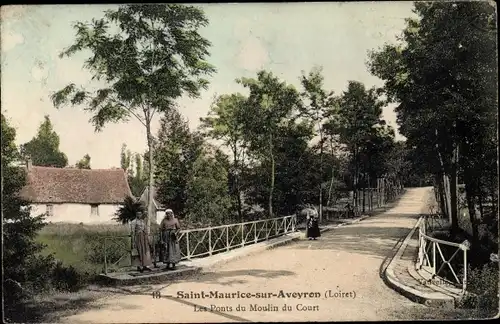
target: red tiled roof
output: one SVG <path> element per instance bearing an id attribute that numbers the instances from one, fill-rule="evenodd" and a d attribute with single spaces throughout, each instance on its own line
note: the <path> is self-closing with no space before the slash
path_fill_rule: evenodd
<path id="1" fill-rule="evenodd" d="M 96 169 L 92 170 L 72 168 L 59 168 L 31 166 L 27 171 L 27 179 L 28 183 L 21 192 L 22 197 L 34 203 L 72 203 L 95 204 L 113 204 L 122 203 L 126 196 L 132 196 L 125 172 L 121 169 Z"/>

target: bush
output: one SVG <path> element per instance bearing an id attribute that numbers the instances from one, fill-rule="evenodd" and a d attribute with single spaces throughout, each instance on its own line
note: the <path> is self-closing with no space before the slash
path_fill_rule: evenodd
<path id="1" fill-rule="evenodd" d="M 473 269 L 469 266 L 468 271 L 468 280 L 467 293 L 460 306 L 463 308 L 472 308 L 486 311 L 495 315 L 498 310 L 499 301 L 498 292 L 498 282 L 499 278 L 498 265 L 497 263 L 491 263 L 475 269 Z"/>
<path id="2" fill-rule="evenodd" d="M 89 273 L 83 271 L 81 272 L 72 266 L 68 267 L 64 266 L 62 262 L 58 261 L 55 265 L 51 272 L 52 285 L 56 290 L 67 291 L 76 291 L 83 287 L 87 283 L 90 278 Z"/>

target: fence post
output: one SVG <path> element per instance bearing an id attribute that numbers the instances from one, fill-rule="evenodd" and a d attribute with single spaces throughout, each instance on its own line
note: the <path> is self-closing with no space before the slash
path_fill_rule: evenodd
<path id="1" fill-rule="evenodd" d="M 211 234 L 211 228 L 208 229 L 209 243 L 209 255 L 212 255 L 212 249 Z"/>
<path id="2" fill-rule="evenodd" d="M 274 221 L 275 225 L 275 235 L 278 236 L 278 220 L 277 219 Z"/>
<path id="3" fill-rule="evenodd" d="M 187 254 L 187 259 L 190 260 L 191 258 L 190 248 L 189 239 L 189 232 L 186 232 L 186 242 L 187 252 L 186 250 Z"/>
<path id="4" fill-rule="evenodd" d="M 256 243 L 258 242 L 257 227 L 257 222 L 255 222 L 253 223 L 254 227 L 254 242 Z"/>
<path id="5" fill-rule="evenodd" d="M 106 241 L 106 237 L 104 237 L 104 272 L 106 276 L 108 274 L 107 263 L 107 252 Z"/>
<path id="6" fill-rule="evenodd" d="M 245 244 L 244 227 L 244 225 L 242 222 L 240 226 L 241 232 L 241 246 L 243 247 Z"/>
<path id="7" fill-rule="evenodd" d="M 464 263 L 463 286 L 463 293 L 465 293 L 467 284 L 467 251 L 468 250 L 464 249 Z"/>
<path id="8" fill-rule="evenodd" d="M 268 226 L 268 221 L 266 218 L 265 222 L 266 238 L 267 241 L 269 237 Z"/>
<path id="9" fill-rule="evenodd" d="M 226 229 L 226 249 L 228 252 L 230 248 L 229 245 L 229 226 L 227 226 Z"/>
<path id="10" fill-rule="evenodd" d="M 436 244 L 438 243 L 434 242 L 433 243 L 433 279 L 436 274 Z"/>

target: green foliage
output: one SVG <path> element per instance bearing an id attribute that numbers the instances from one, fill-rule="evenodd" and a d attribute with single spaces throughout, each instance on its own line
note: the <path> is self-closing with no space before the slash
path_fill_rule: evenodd
<path id="1" fill-rule="evenodd" d="M 230 185 L 229 191 L 232 192 L 234 209 L 238 212 L 240 219 L 242 219 L 243 206 L 241 196 L 244 187 L 241 178 L 245 162 L 246 145 L 243 134 L 245 125 L 243 112 L 246 104 L 246 98 L 242 95 L 238 93 L 229 95 L 222 95 L 218 97 L 210 108 L 208 117 L 200 119 L 201 123 L 200 128 L 205 131 L 204 135 L 216 140 L 221 140 L 225 147 L 229 148 L 232 154 L 232 164 L 229 169 Z"/>
<path id="2" fill-rule="evenodd" d="M 189 178 L 192 173 L 194 163 L 202 153 L 203 138 L 198 134 L 190 132 L 187 122 L 183 118 L 177 110 L 173 109 L 161 117 L 158 135 L 157 145 L 155 148 L 155 163 L 157 167 L 155 175 L 157 190 L 157 200 L 166 206 L 173 209 L 177 215 L 184 216 L 186 212 L 186 200 L 189 194 L 187 192 L 187 183 Z"/>
<path id="3" fill-rule="evenodd" d="M 91 158 L 87 153 L 81 160 L 76 163 L 76 167 L 80 169 L 91 169 L 90 163 L 91 159 Z"/>
<path id="4" fill-rule="evenodd" d="M 174 100 L 180 97 L 184 92 L 193 97 L 198 97 L 200 89 L 207 87 L 208 81 L 202 77 L 215 71 L 205 60 L 208 55 L 209 42 L 198 33 L 198 29 L 207 25 L 208 21 L 201 10 L 191 6 L 169 4 L 143 5 L 121 5 L 117 10 L 106 11 L 104 17 L 84 23 L 80 22 L 75 23 L 76 36 L 74 44 L 64 50 L 59 56 L 70 57 L 81 51 L 90 50 L 92 54 L 85 62 L 84 67 L 92 73 L 93 79 L 106 81 L 109 86 L 90 93 L 72 83 L 53 95 L 52 100 L 57 107 L 66 104 L 76 105 L 85 104 L 85 109 L 93 113 L 92 122 L 98 131 L 107 123 L 123 121 L 134 115 L 145 123 L 149 123 L 155 111 L 165 111 L 171 108 Z M 112 31 L 117 26 L 119 33 Z"/>
<path id="5" fill-rule="evenodd" d="M 228 190 L 228 173 L 223 160 L 225 158 L 221 153 L 210 147 L 206 147 L 206 154 L 198 156 L 194 162 L 186 186 L 187 191 L 186 208 L 186 215 L 189 220 L 195 220 L 201 218 L 205 218 L 213 225 L 217 224 L 230 223 L 229 215 L 231 208 L 231 200 Z"/>
<path id="6" fill-rule="evenodd" d="M 54 289 L 62 291 L 77 291 L 90 281 L 90 275 L 86 272 L 81 272 L 76 268 L 72 266 L 65 266 L 62 262 L 58 261 L 55 265 L 52 270 L 52 274 L 51 279 L 54 283 Z"/>
<path id="7" fill-rule="evenodd" d="M 494 264 L 487 264 L 482 267 L 474 269 L 470 267 L 468 269 L 468 292 L 469 292 L 461 302 L 460 307 L 465 308 L 473 308 L 490 312 L 494 315 L 497 315 L 499 303 L 498 290 L 498 282 L 499 278 L 498 273 L 498 266 Z"/>
<path id="8" fill-rule="evenodd" d="M 35 240 L 37 233 L 45 225 L 43 216 L 31 216 L 29 203 L 21 198 L 18 194 L 25 184 L 26 179 L 24 169 L 11 165 L 19 155 L 15 143 L 15 131 L 8 123 L 3 113 L 1 117 L 2 147 L 2 215 L 3 237 L 3 281 L 5 306 L 8 312 L 16 307 L 36 289 L 47 286 L 44 277 L 52 262 L 52 258 L 40 256 L 43 246 Z"/>
<path id="9" fill-rule="evenodd" d="M 128 178 L 128 182 L 133 196 L 138 197 L 141 195 L 147 185 L 148 180 L 147 178 L 148 172 L 144 172 L 144 166 L 145 162 L 141 154 L 137 153 L 133 153 L 127 149 L 127 144 L 122 144 L 120 156 L 120 165 L 122 169 L 126 172 Z"/>
<path id="10" fill-rule="evenodd" d="M 114 219 L 122 224 L 127 224 L 131 221 L 135 219 L 138 212 L 145 213 L 146 211 L 144 206 L 142 202 L 133 197 L 128 196 L 124 200 L 122 205 L 118 209 L 115 214 L 116 217 Z"/>
<path id="11" fill-rule="evenodd" d="M 59 151 L 60 137 L 53 129 L 52 124 L 48 115 L 46 115 L 38 130 L 37 135 L 30 141 L 20 146 L 21 155 L 25 158 L 31 158 L 33 165 L 40 166 L 58 167 L 62 168 L 68 165 L 68 160 L 65 154 Z"/>
<path id="12" fill-rule="evenodd" d="M 273 216 L 273 193 L 275 185 L 276 167 L 275 147 L 279 137 L 280 128 L 296 116 L 302 104 L 300 98 L 299 94 L 294 87 L 276 77 L 271 72 L 261 71 L 257 73 L 257 79 L 242 78 L 237 81 L 250 91 L 247 101 L 242 119 L 245 123 L 243 134 L 246 143 L 248 143 L 249 155 L 261 161 L 269 161 L 268 166 L 270 171 L 268 176 L 269 182 L 268 204 L 267 209 L 269 216 Z"/>
<path id="13" fill-rule="evenodd" d="M 364 188 L 373 186 L 378 177 L 388 176 L 388 156 L 394 147 L 394 131 L 389 127 L 385 125 L 385 121 L 381 118 L 383 103 L 378 97 L 376 89 L 366 89 L 362 82 L 350 81 L 347 89 L 337 100 L 335 109 L 330 115 L 324 125 L 326 134 L 331 137 L 337 139 L 345 148 L 350 155 L 349 172 L 351 176 L 350 188 Z"/>

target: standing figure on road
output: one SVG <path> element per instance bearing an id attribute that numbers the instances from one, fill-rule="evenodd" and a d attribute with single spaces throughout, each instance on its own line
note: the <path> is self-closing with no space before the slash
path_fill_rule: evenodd
<path id="1" fill-rule="evenodd" d="M 163 250 L 162 256 L 163 256 L 162 262 L 167 265 L 166 268 L 168 270 L 175 269 L 175 265 L 180 261 L 180 249 L 177 236 L 180 226 L 178 219 L 174 215 L 173 211 L 167 208 L 165 217 L 160 224 L 161 242 Z"/>
<path id="2" fill-rule="evenodd" d="M 136 219 L 134 229 L 134 235 L 136 248 L 137 248 L 140 260 L 140 265 L 137 269 L 141 272 L 146 271 L 151 271 L 151 268 L 148 267 L 152 265 L 152 260 L 150 246 L 149 238 L 147 234 L 146 224 L 145 219 L 145 215 L 141 212 L 136 212 Z"/>
<path id="3" fill-rule="evenodd" d="M 300 213 L 302 214 L 306 213 L 306 237 L 310 240 L 316 240 L 316 238 L 321 236 L 319 228 L 318 215 L 318 213 L 315 207 L 311 206 L 309 206 L 301 211 Z"/>

